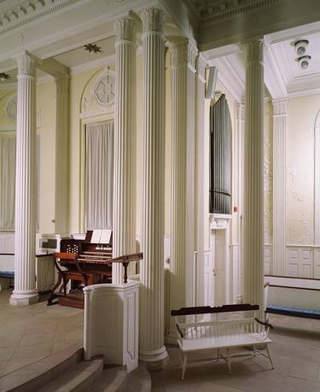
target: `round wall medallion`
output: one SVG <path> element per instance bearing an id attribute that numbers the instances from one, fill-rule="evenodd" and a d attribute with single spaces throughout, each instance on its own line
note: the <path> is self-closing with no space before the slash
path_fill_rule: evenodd
<path id="1" fill-rule="evenodd" d="M 7 105 L 7 115 L 10 120 L 14 122 L 16 122 L 17 116 L 17 97 L 15 94 L 9 101 Z"/>
<path id="2" fill-rule="evenodd" d="M 110 70 L 105 70 L 99 77 L 96 83 L 94 90 L 94 94 L 96 99 L 98 103 L 105 106 L 106 105 L 110 105 L 114 103 L 115 93 L 115 81 L 114 72 Z"/>

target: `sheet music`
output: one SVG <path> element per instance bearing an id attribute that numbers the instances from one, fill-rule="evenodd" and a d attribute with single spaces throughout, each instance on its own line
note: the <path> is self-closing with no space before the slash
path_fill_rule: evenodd
<path id="1" fill-rule="evenodd" d="M 93 230 L 91 240 L 90 242 L 93 243 L 100 243 L 101 236 L 102 230 Z"/>
<path id="2" fill-rule="evenodd" d="M 101 233 L 100 243 L 108 244 L 110 243 L 111 233 L 113 231 L 109 230 L 102 230 Z"/>

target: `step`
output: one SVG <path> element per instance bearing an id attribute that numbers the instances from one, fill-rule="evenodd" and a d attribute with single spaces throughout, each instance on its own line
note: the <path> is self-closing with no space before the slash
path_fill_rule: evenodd
<path id="1" fill-rule="evenodd" d="M 151 378 L 149 372 L 143 366 L 139 366 L 134 370 L 128 374 L 125 366 L 121 367 L 119 366 L 115 367 L 111 367 L 107 366 L 103 371 L 100 380 L 90 388 L 87 392 L 151 392 Z"/>
<path id="2" fill-rule="evenodd" d="M 99 357 L 88 361 L 82 361 L 74 365 L 69 369 L 55 377 L 48 383 L 35 391 L 39 392 L 55 392 L 59 391 L 64 392 L 85 392 L 95 383 L 100 379 L 103 368 L 103 358 Z"/>
<path id="3" fill-rule="evenodd" d="M 43 385 L 49 382 L 58 375 L 64 372 L 71 367 L 82 360 L 83 356 L 83 349 L 82 344 L 78 343 L 70 347 L 26 366 L 0 378 L 0 392 L 7 392 L 11 391 L 16 392 L 34 392 Z"/>

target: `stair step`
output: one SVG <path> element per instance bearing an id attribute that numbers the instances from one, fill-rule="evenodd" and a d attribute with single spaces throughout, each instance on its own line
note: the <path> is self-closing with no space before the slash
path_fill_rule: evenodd
<path id="1" fill-rule="evenodd" d="M 151 392 L 151 378 L 149 373 L 144 367 L 140 366 L 128 374 L 127 373 L 126 367 L 121 367 L 106 367 L 103 371 L 100 380 L 92 386 L 87 392 Z"/>
<path id="2" fill-rule="evenodd" d="M 100 379 L 103 368 L 103 357 L 98 358 L 87 361 L 82 361 L 74 365 L 69 369 L 65 372 L 59 375 L 51 381 L 36 391 L 39 392 L 69 392 L 73 391 L 79 392 L 83 392 L 87 391 L 90 387 Z"/>

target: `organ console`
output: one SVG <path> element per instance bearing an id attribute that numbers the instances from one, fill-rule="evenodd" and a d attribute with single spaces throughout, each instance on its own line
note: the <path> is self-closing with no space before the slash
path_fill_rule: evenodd
<path id="1" fill-rule="evenodd" d="M 106 234 L 103 230 L 101 234 L 91 230 L 87 232 L 84 240 L 71 238 L 62 239 L 60 244 L 59 261 L 60 266 L 56 263 L 58 271 L 58 280 L 52 291 L 48 301 L 48 305 L 52 305 L 55 298 L 58 298 L 58 303 L 63 305 L 83 308 L 83 296 L 82 292 L 83 284 L 102 283 L 111 283 L 112 277 L 112 263 L 122 263 L 124 270 L 124 283 L 127 283 L 127 269 L 129 262 L 141 260 L 143 257 L 143 253 L 138 253 L 123 255 L 112 259 L 112 232 Z M 77 256 L 75 259 L 63 258 L 66 253 L 71 253 Z M 71 281 L 71 290 L 66 295 L 66 285 L 69 280 Z"/>

